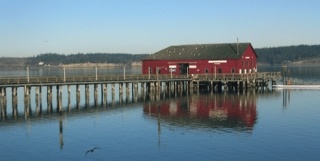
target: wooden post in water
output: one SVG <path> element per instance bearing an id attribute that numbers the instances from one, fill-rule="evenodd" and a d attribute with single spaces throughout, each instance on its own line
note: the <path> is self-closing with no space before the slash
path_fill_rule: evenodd
<path id="1" fill-rule="evenodd" d="M 0 90 L 0 104 L 1 114 L 0 114 L 2 119 L 5 120 L 7 117 L 7 112 L 6 97 L 6 89 L 5 87 L 1 87 Z"/>
<path id="2" fill-rule="evenodd" d="M 151 89 L 151 83 L 150 82 L 146 82 L 146 94 L 150 93 Z"/>
<path id="3" fill-rule="evenodd" d="M 136 102 L 138 101 L 138 83 L 133 83 L 134 88 L 133 93 L 132 97 L 133 95 L 133 101 Z"/>
<path id="4" fill-rule="evenodd" d="M 199 95 L 200 91 L 200 83 L 198 79 L 197 84 L 197 92 Z"/>
<path id="5" fill-rule="evenodd" d="M 193 85 L 193 81 L 191 81 L 193 80 L 189 81 L 189 89 L 190 95 L 193 95 L 194 90 L 193 87 L 194 89 Z"/>
<path id="6" fill-rule="evenodd" d="M 115 83 L 111 84 L 112 96 L 112 102 L 114 102 L 115 98 L 115 84 L 113 84 Z"/>
<path id="7" fill-rule="evenodd" d="M 141 97 L 142 97 L 144 101 L 146 97 L 145 96 L 145 92 L 146 94 L 145 89 L 145 87 L 144 87 L 146 83 L 145 82 L 141 82 L 140 96 Z"/>
<path id="8" fill-rule="evenodd" d="M 130 94 L 130 84 L 128 83 L 126 83 L 126 102 L 129 102 Z M 132 88 L 133 88 L 133 87 L 132 86 Z"/>
<path id="9" fill-rule="evenodd" d="M 76 86 L 76 105 L 79 110 L 80 107 L 80 86 L 78 83 Z"/>
<path id="10" fill-rule="evenodd" d="M 28 118 L 31 112 L 30 109 L 31 111 L 30 105 L 29 107 L 30 103 L 30 99 L 29 99 L 30 97 L 29 92 L 30 88 L 27 86 L 25 86 L 24 90 L 25 94 L 24 101 L 24 105 L 25 109 L 24 107 L 25 118 Z"/>
<path id="11" fill-rule="evenodd" d="M 17 109 L 18 105 L 17 101 L 18 103 L 17 96 L 17 87 L 12 87 L 12 114 L 14 118 L 17 118 L 18 114 L 18 109 L 17 111 L 18 107 Z"/>
<path id="12" fill-rule="evenodd" d="M 103 84 L 102 87 L 103 85 L 103 91 L 102 89 L 103 93 L 103 100 L 102 98 L 103 102 L 103 105 L 106 106 L 107 104 L 107 84 Z"/>
<path id="13" fill-rule="evenodd" d="M 67 85 L 68 95 L 68 110 L 70 113 L 71 109 L 71 88 L 70 90 L 71 86 L 72 85 Z"/>
<path id="14" fill-rule="evenodd" d="M 121 105 L 123 101 L 123 83 L 119 83 L 119 101 Z"/>
<path id="15" fill-rule="evenodd" d="M 98 84 L 94 84 L 94 105 L 97 106 L 98 104 Z"/>
<path id="16" fill-rule="evenodd" d="M 58 85 L 56 86 L 57 92 L 57 110 L 58 112 L 62 112 L 62 86 Z"/>
<path id="17" fill-rule="evenodd" d="M 39 86 L 36 86 L 35 91 L 36 95 L 35 96 L 36 110 L 35 112 L 37 117 L 38 116 L 41 114 L 40 103 L 40 96 L 41 98 Z M 41 89 L 41 86 L 40 87 Z"/>
<path id="18" fill-rule="evenodd" d="M 89 107 L 90 99 L 90 88 L 88 84 L 86 84 L 85 87 L 85 97 L 86 107 Z"/>
<path id="19" fill-rule="evenodd" d="M 47 112 L 50 113 L 52 112 L 52 86 L 48 85 L 50 86 L 47 86 Z"/>
<path id="20" fill-rule="evenodd" d="M 39 95 L 40 109 L 41 114 L 42 112 L 42 86 L 40 86 L 39 89 Z"/>
<path id="21" fill-rule="evenodd" d="M 24 95 L 26 98 L 29 94 L 29 87 L 25 85 L 24 88 Z"/>
<path id="22" fill-rule="evenodd" d="M 57 112 L 60 112 L 60 102 L 59 98 L 60 90 L 60 86 L 58 85 L 56 85 L 56 96 L 57 108 Z"/>

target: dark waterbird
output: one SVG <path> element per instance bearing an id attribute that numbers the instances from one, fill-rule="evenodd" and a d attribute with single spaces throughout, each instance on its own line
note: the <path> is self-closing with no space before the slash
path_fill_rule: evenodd
<path id="1" fill-rule="evenodd" d="M 94 147 L 93 149 L 87 150 L 86 155 L 85 153 L 85 157 L 89 152 L 92 152 L 93 153 L 95 149 L 101 149 L 98 147 Z"/>

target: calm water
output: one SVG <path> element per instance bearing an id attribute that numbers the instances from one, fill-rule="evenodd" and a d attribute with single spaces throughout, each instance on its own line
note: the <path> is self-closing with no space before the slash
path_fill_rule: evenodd
<path id="1" fill-rule="evenodd" d="M 94 105 L 93 95 L 90 100 L 90 106 L 86 106 L 83 98 L 81 98 L 81 108 L 76 107 L 75 96 L 71 95 L 70 102 L 67 95 L 63 95 L 63 103 L 64 112 L 60 113 L 47 113 L 45 99 L 43 99 L 43 111 L 39 116 L 33 115 L 27 118 L 23 116 L 24 106 L 23 101 L 18 102 L 19 117 L 14 119 L 12 116 L 11 101 L 8 101 L 7 106 L 8 119 L 1 119 L 0 124 L 0 160 L 318 160 L 320 148 L 320 109 L 319 104 L 320 90 L 273 90 L 275 91 L 255 92 L 251 91 L 237 94 L 221 93 L 166 97 L 160 101 L 145 100 L 134 103 L 130 101 L 121 104 L 117 102 L 109 102 L 107 106 Z M 320 84 L 320 72 L 318 67 L 290 67 L 292 77 L 296 80 L 314 84 Z M 30 105 L 33 113 L 37 112 L 35 100 L 32 96 Z M 280 70 L 280 68 L 264 68 L 260 67 L 260 71 Z M 87 150 L 99 146 L 93 153 L 89 153 L 85 156 Z M 13 72 L 1 71 L 2 76 Z M 17 97 L 21 97 L 22 90 L 21 88 Z M 26 71 L 16 71 L 22 74 Z M 55 100 L 52 106 L 56 107 Z"/>

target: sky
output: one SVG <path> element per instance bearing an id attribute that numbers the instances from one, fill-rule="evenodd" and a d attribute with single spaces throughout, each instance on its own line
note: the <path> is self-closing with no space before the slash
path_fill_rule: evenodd
<path id="1" fill-rule="evenodd" d="M 116 53 L 151 54 L 172 45 L 228 43 L 245 42 L 251 42 L 254 48 L 285 46 L 305 44 L 311 45 L 320 44 L 320 0 L 315 0 L 0 0 L 0 57 L 30 57 L 45 53 L 73 54 L 80 53 Z"/>

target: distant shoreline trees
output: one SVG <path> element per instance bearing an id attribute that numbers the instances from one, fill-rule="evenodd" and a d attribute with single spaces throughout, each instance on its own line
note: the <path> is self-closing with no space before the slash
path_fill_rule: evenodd
<path id="1" fill-rule="evenodd" d="M 53 53 L 47 53 L 45 54 L 41 54 L 34 57 L 29 57 L 28 64 L 36 64 L 40 62 L 45 62 L 45 64 L 57 65 L 62 64 L 68 64 L 91 63 L 105 63 L 124 64 L 128 64 L 134 62 L 140 62 L 143 58 L 147 56 L 149 54 L 130 54 L 118 53 L 114 54 L 108 53 L 94 53 L 82 54 L 84 53 L 72 54 L 68 55 Z"/>
<path id="2" fill-rule="evenodd" d="M 300 61 L 315 59 L 319 59 L 320 57 L 320 45 L 300 45 L 296 46 L 290 46 L 280 47 L 260 48 L 256 48 L 255 50 L 258 56 L 258 60 L 260 64 L 267 64 L 271 65 L 282 64 L 290 63 Z M 314 61 L 314 63 L 320 63 L 320 62 Z"/>
<path id="3" fill-rule="evenodd" d="M 0 58 L 0 67 L 20 66 L 24 66 L 28 65 L 31 66 L 35 66 L 39 64 L 39 62 L 44 62 L 44 64 L 56 65 L 65 64 L 70 64 L 93 63 L 102 63 L 125 64 L 130 64 L 134 62 L 142 62 L 140 61 L 150 54 L 137 54 L 115 53 L 86 53 L 88 54 L 80 53 L 67 55 L 63 54 L 53 53 L 44 53 L 36 56 L 25 58 Z M 300 45 L 296 46 L 273 47 L 263 48 L 254 48 L 258 56 L 258 63 L 261 64 L 271 65 L 284 64 L 308 60 L 310 60 L 305 62 L 310 62 L 314 64 L 320 64 L 320 45 Z"/>

